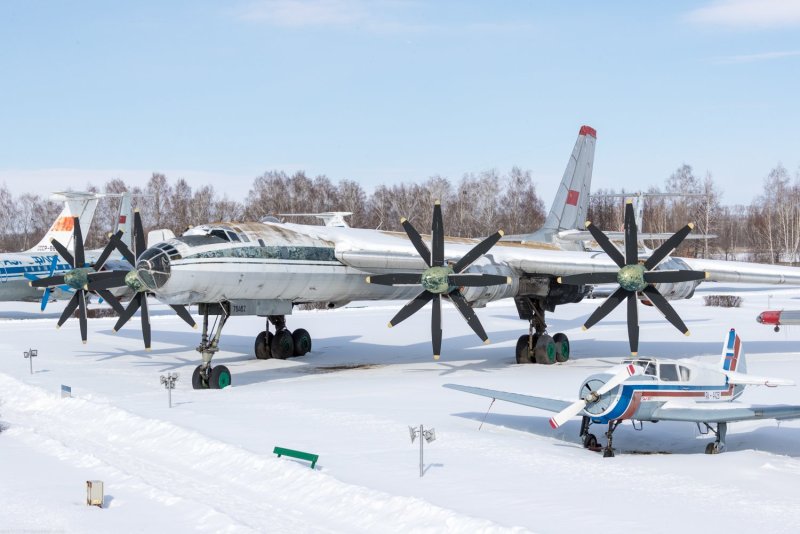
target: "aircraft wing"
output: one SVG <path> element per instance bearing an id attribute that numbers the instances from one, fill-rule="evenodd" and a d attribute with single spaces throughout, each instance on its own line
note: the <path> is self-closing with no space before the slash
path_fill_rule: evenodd
<path id="1" fill-rule="evenodd" d="M 708 281 L 739 283 L 795 284 L 800 284 L 800 268 L 776 265 L 693 258 L 680 258 L 693 270 L 705 271 L 709 273 Z"/>
<path id="2" fill-rule="evenodd" d="M 681 421 L 688 422 L 707 422 L 711 423 L 745 421 L 751 420 L 768 419 L 784 420 L 800 418 L 800 405 L 746 405 L 734 403 L 697 403 L 692 405 L 667 403 L 661 407 L 654 410 L 650 419 L 655 420 Z"/>
<path id="3" fill-rule="evenodd" d="M 552 412 L 560 412 L 573 402 L 563 400 L 531 396 L 481 388 L 454 384 L 443 384 L 443 387 L 482 396 L 541 409 Z"/>

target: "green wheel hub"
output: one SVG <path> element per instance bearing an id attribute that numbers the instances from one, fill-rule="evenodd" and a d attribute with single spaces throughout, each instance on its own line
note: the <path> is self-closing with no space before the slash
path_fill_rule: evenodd
<path id="1" fill-rule="evenodd" d="M 643 265 L 635 264 L 637 265 L 627 265 L 621 268 L 617 275 L 617 280 L 621 287 L 629 291 L 638 292 L 643 290 L 648 285 L 644 278 L 645 269 Z"/>
<path id="2" fill-rule="evenodd" d="M 448 276 L 454 273 L 453 269 L 448 266 L 443 267 L 431 267 L 423 272 L 421 280 L 421 286 L 428 291 L 435 294 L 441 294 L 448 293 L 452 288 L 449 283 Z"/>
<path id="3" fill-rule="evenodd" d="M 74 289 L 83 289 L 88 283 L 88 274 L 94 270 L 87 268 L 77 268 L 67 272 L 64 276 L 64 283 Z"/>
<path id="4" fill-rule="evenodd" d="M 231 383 L 231 377 L 229 372 L 221 372 L 219 378 L 218 383 L 220 389 L 224 388 L 230 385 Z"/>

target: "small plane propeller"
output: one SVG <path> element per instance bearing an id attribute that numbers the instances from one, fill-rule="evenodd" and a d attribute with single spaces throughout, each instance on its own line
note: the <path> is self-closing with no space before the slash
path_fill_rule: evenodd
<path id="1" fill-rule="evenodd" d="M 636 373 L 636 369 L 633 364 L 628 364 L 612 376 L 608 381 L 595 391 L 589 390 L 584 397 L 576 401 L 552 417 L 549 422 L 553 429 L 557 428 L 573 417 L 577 415 L 589 405 L 595 403 L 604 395 L 618 386 L 630 376 Z M 584 387 L 588 387 L 587 383 Z"/>
<path id="2" fill-rule="evenodd" d="M 391 320 L 387 326 L 393 327 L 412 315 L 429 302 L 433 302 L 431 328 L 434 359 L 438 360 L 441 352 L 442 333 L 441 324 L 441 297 L 449 298 L 473 330 L 484 342 L 488 344 L 488 337 L 475 313 L 460 291 L 459 287 L 480 287 L 512 283 L 511 279 L 505 276 L 489 274 L 460 274 L 470 265 L 495 245 L 503 235 L 502 229 L 479 243 L 452 266 L 447 264 L 444 257 L 444 233 L 442 212 L 440 202 L 436 200 L 433 211 L 431 249 L 430 250 L 408 219 L 402 218 L 401 223 L 414 247 L 429 267 L 421 273 L 393 273 L 368 276 L 365 282 L 390 286 L 401 285 L 422 285 L 423 291 L 406 304 Z"/>
<path id="3" fill-rule="evenodd" d="M 87 267 L 85 261 L 84 247 L 79 217 L 73 217 L 73 240 L 75 252 L 74 257 L 65 246 L 53 238 L 51 243 L 61 257 L 72 266 L 71 270 L 61 275 L 53 275 L 54 269 L 51 268 L 50 276 L 28 282 L 33 287 L 42 287 L 46 288 L 43 299 L 42 310 L 46 304 L 49 293 L 51 287 L 65 285 L 75 290 L 75 292 L 62 313 L 57 324 L 58 329 L 62 326 L 73 312 L 78 308 L 82 342 L 87 343 L 87 324 L 86 301 L 89 292 L 94 291 L 108 302 L 117 313 L 121 313 L 125 310 L 113 294 L 101 287 L 92 287 L 96 282 L 108 278 L 113 271 L 101 271 L 109 256 L 119 241 L 122 231 L 112 235 L 97 261 L 91 266 Z"/>
<path id="4" fill-rule="evenodd" d="M 653 252 L 651 256 L 641 263 L 638 259 L 638 233 L 632 203 L 628 201 L 625 208 L 625 258 L 604 233 L 587 220 L 586 227 L 600 246 L 621 269 L 616 273 L 588 273 L 558 277 L 558 283 L 574 285 L 597 284 L 617 282 L 620 287 L 612 294 L 592 313 L 583 326 L 584 331 L 601 320 L 620 304 L 623 299 L 627 298 L 627 320 L 630 349 L 633 356 L 638 353 L 639 329 L 637 295 L 640 291 L 662 312 L 667 320 L 685 335 L 689 335 L 689 330 L 667 300 L 653 285 L 657 283 L 678 283 L 705 279 L 708 275 L 703 271 L 684 270 L 652 271 L 655 267 L 675 249 L 693 229 L 694 225 L 690 223 L 674 234 Z"/>
<path id="5" fill-rule="evenodd" d="M 111 271 L 111 275 L 107 278 L 96 282 L 95 287 L 101 287 L 106 288 L 128 286 L 135 294 L 128 306 L 119 314 L 120 316 L 113 328 L 115 333 L 141 308 L 140 312 L 143 339 L 146 351 L 151 349 L 151 331 L 147 298 L 147 288 L 140 280 L 135 269 L 131 271 Z M 138 209 L 134 211 L 133 246 L 133 253 L 121 240 L 117 241 L 116 247 L 129 263 L 135 267 L 137 259 L 147 248 L 141 216 Z M 170 305 L 180 318 L 192 327 L 197 328 L 196 323 L 186 308 L 181 305 Z"/>

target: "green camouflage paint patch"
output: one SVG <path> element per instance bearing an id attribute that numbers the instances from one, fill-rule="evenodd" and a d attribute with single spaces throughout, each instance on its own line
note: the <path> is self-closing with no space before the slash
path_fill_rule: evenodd
<path id="1" fill-rule="evenodd" d="M 231 248 L 222 248 L 186 256 L 185 259 L 206 258 L 234 258 L 257 259 L 277 259 L 295 261 L 336 261 L 334 248 L 320 247 L 282 246 L 243 246 Z"/>

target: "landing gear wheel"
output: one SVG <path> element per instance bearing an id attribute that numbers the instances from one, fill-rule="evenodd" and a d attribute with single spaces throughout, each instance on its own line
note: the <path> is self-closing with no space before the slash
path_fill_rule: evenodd
<path id="1" fill-rule="evenodd" d="M 231 385 L 231 374 L 227 367 L 220 365 L 212 368 L 209 379 L 209 387 L 212 389 L 222 389 Z"/>
<path id="2" fill-rule="evenodd" d="M 716 442 L 710 442 L 712 443 L 708 443 L 705 449 L 705 453 L 708 454 L 717 454 L 720 452 Z"/>
<path id="3" fill-rule="evenodd" d="M 254 352 L 257 359 L 268 359 L 272 357 L 270 348 L 273 335 L 271 332 L 263 331 L 256 336 Z"/>
<path id="4" fill-rule="evenodd" d="M 557 362 L 562 363 L 568 361 L 570 356 L 570 345 L 568 337 L 562 333 L 558 333 L 553 336 L 556 351 L 555 356 Z"/>
<path id="5" fill-rule="evenodd" d="M 527 364 L 534 363 L 534 360 L 529 350 L 528 345 L 529 335 L 521 335 L 517 342 L 515 354 L 516 354 L 516 362 L 519 364 Z"/>
<path id="6" fill-rule="evenodd" d="M 193 389 L 208 389 L 209 385 L 204 372 L 201 365 L 196 367 L 192 375 L 192 385 Z"/>
<path id="7" fill-rule="evenodd" d="M 537 363 L 550 365 L 555 362 L 556 352 L 556 348 L 552 337 L 546 334 L 542 334 L 537 339 L 534 346 L 534 356 Z"/>
<path id="8" fill-rule="evenodd" d="M 583 444 L 584 448 L 592 450 L 599 450 L 598 442 L 596 436 L 592 434 L 586 434 L 583 439 Z"/>
<path id="9" fill-rule="evenodd" d="M 310 334 L 303 328 L 293 331 L 291 335 L 293 339 L 293 356 L 302 356 L 311 351 L 312 342 Z"/>
<path id="10" fill-rule="evenodd" d="M 278 332 L 274 335 L 270 344 L 272 357 L 278 359 L 285 359 L 291 357 L 294 353 L 294 340 L 290 331 L 285 329 Z"/>

